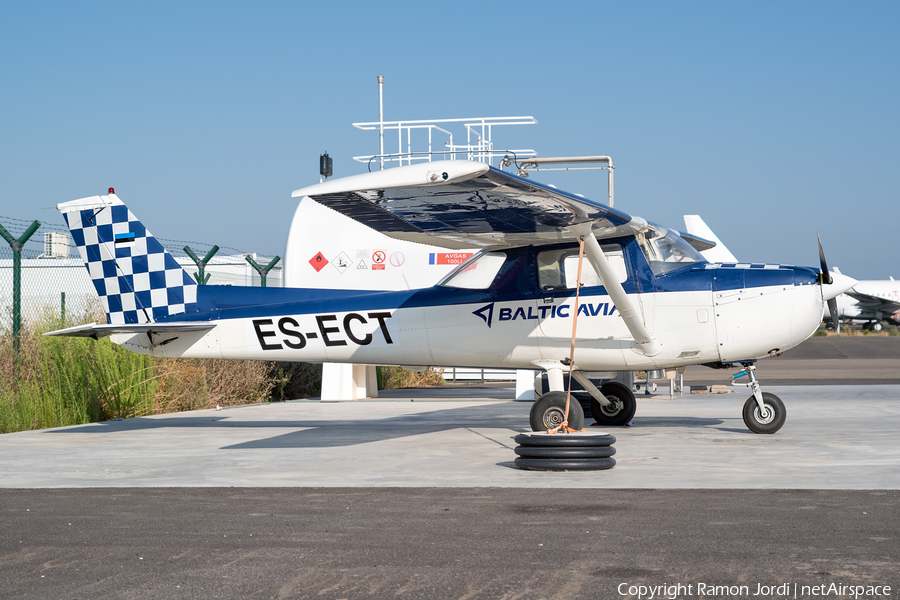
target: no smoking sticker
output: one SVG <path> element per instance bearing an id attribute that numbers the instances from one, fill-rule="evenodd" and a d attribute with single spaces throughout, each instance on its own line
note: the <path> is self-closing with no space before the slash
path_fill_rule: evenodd
<path id="1" fill-rule="evenodd" d="M 372 254 L 372 270 L 384 270 L 385 268 L 386 252 L 382 250 L 375 250 Z"/>

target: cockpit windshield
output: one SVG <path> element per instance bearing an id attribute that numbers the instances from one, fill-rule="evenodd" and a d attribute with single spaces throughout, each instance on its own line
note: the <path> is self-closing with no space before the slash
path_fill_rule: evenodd
<path id="1" fill-rule="evenodd" d="M 441 286 L 470 289 L 486 289 L 490 286 L 506 259 L 506 254 L 502 252 L 481 252 L 460 265 L 437 284 Z"/>
<path id="2" fill-rule="evenodd" d="M 704 257 L 675 231 L 654 225 L 651 225 L 649 229 L 635 236 L 654 274 L 658 275 L 678 269 L 693 263 L 706 262 Z"/>

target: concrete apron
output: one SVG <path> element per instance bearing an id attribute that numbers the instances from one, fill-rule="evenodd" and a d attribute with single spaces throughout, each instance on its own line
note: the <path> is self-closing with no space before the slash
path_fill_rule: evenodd
<path id="1" fill-rule="evenodd" d="M 870 386 L 766 386 L 765 390 L 778 394 L 787 406 L 787 424 L 776 435 L 753 435 L 743 424 L 740 411 L 748 394 L 686 395 L 669 401 L 667 393 L 648 398 L 639 393 L 635 427 L 614 428 L 617 465 L 612 470 L 576 473 L 530 472 L 514 468 L 513 435 L 528 429 L 529 403 L 488 398 L 462 399 L 425 390 L 404 393 L 415 397 L 339 403 L 300 401 L 171 414 L 0 436 L 0 486 L 10 488 L 61 487 L 275 486 L 312 487 L 351 486 L 428 487 L 717 488 L 822 489 L 900 489 L 900 446 L 895 443 L 900 425 L 900 385 Z"/>

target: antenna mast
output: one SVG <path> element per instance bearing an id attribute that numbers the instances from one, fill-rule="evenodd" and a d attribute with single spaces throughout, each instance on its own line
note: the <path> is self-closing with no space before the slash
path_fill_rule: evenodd
<path id="1" fill-rule="evenodd" d="M 384 76 L 378 76 L 379 96 L 379 115 L 380 155 L 380 170 L 384 170 L 384 130 L 383 107 L 383 88 Z"/>

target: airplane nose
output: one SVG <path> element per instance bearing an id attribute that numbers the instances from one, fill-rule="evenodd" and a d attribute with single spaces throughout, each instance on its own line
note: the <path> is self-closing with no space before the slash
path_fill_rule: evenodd
<path id="1" fill-rule="evenodd" d="M 830 284 L 822 284 L 822 298 L 825 302 L 848 290 L 858 283 L 858 281 L 841 273 L 831 272 L 830 274 L 832 280 Z"/>

